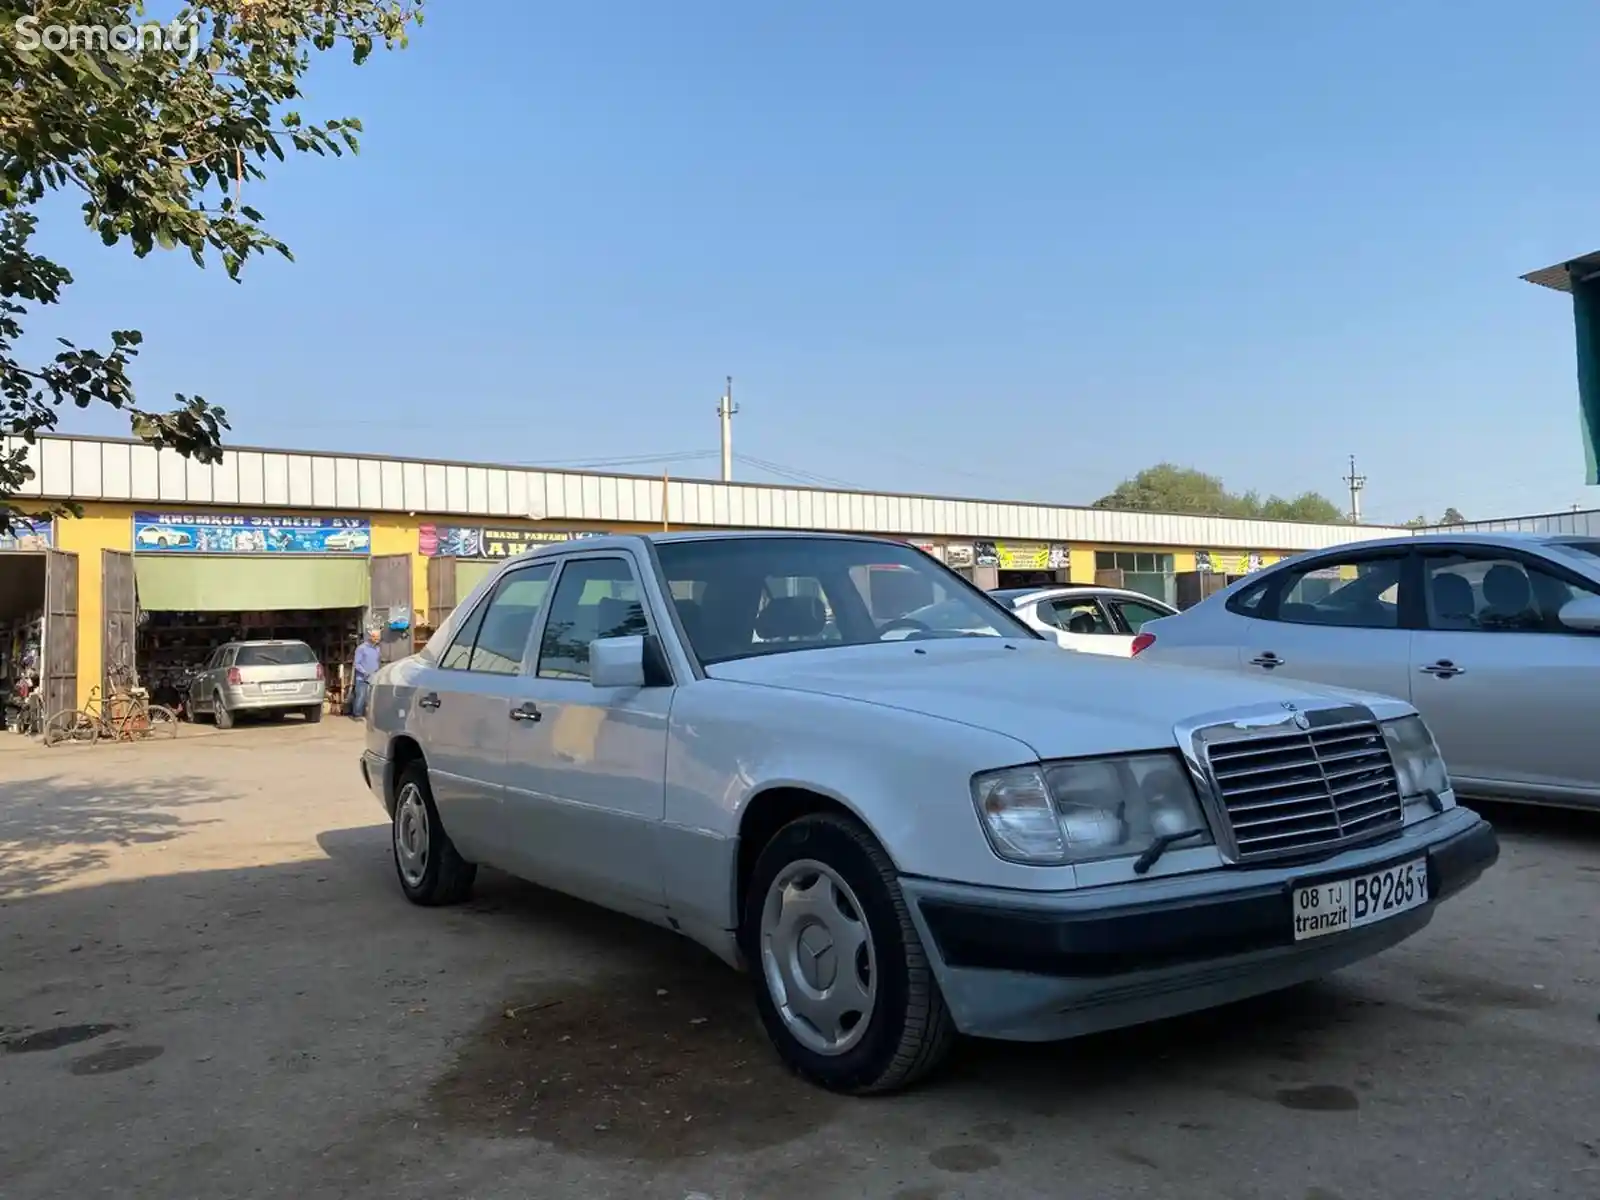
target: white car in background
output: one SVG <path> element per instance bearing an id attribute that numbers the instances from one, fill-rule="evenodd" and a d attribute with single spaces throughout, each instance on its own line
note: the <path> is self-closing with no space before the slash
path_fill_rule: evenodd
<path id="1" fill-rule="evenodd" d="M 1423 535 L 1366 542 L 1298 556 L 1251 576 L 1178 615 L 1149 624 L 1136 639 L 1134 652 L 1140 662 L 1171 663 L 1347 687 L 1401 698 L 1416 706 L 1434 733 L 1460 795 L 1600 808 L 1600 743 L 1594 735 L 1593 714 L 1600 691 L 1600 538 L 1487 532 Z"/>
<path id="2" fill-rule="evenodd" d="M 999 589 L 989 592 L 992 597 L 1009 607 L 1025 624 L 1048 637 L 1052 637 L 1065 649 L 1130 658 L 1135 637 L 1147 622 L 1175 615 L 1178 609 L 1137 591 L 1097 586 L 1058 586 L 1046 588 Z"/>

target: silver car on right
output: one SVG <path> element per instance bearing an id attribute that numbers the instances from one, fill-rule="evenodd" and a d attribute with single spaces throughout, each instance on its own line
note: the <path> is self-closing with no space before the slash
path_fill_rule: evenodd
<path id="1" fill-rule="evenodd" d="M 1600 809 L 1600 727 L 1595 716 L 1600 699 L 1600 539 L 1572 535 L 1474 532 L 1429 534 L 1363 542 L 1296 556 L 1236 583 L 1181 614 L 1146 623 L 1132 646 L 1136 660 L 1299 679 L 1395 696 L 1413 704 L 1431 728 L 1460 796 Z"/>

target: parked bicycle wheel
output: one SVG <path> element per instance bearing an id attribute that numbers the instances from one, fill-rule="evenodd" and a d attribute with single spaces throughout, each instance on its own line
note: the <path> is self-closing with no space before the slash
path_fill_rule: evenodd
<path id="1" fill-rule="evenodd" d="M 98 739 L 101 731 L 100 722 L 84 710 L 65 710 L 52 715 L 45 724 L 43 740 L 46 746 L 53 746 L 66 742 L 92 743 Z"/>
<path id="2" fill-rule="evenodd" d="M 180 722 L 178 714 L 171 709 L 160 705 L 151 705 L 148 709 L 148 723 L 146 736 L 154 738 L 171 738 L 177 736 Z"/>

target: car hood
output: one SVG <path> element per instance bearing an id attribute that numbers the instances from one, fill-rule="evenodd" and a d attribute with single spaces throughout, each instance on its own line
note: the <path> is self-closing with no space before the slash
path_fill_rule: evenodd
<path id="1" fill-rule="evenodd" d="M 1309 708 L 1335 701 L 1366 703 L 1380 719 L 1408 714 L 1413 708 L 1399 700 L 1291 681 L 1264 681 L 1238 675 L 1094 655 L 1066 653 L 1047 641 L 966 638 L 904 642 L 777 653 L 717 664 L 706 671 L 714 679 L 819 694 L 892 707 L 990 730 L 1024 742 L 1043 758 L 1136 751 L 1172 746 L 1176 724 L 1227 719 L 1245 709 L 1292 705 Z"/>

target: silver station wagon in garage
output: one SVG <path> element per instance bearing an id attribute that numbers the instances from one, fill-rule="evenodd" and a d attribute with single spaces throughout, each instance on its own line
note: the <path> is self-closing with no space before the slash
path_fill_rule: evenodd
<path id="1" fill-rule="evenodd" d="M 1385 539 L 1301 555 L 1241 581 L 1179 615 L 1146 624 L 1133 648 L 1139 661 L 1207 667 L 1266 678 L 1308 681 L 1394 695 L 1411 702 L 1428 721 L 1462 796 L 1600 809 L 1600 745 L 1594 736 L 1596 703 L 1600 698 L 1600 539 L 1577 536 L 1474 532 Z"/>
<path id="2" fill-rule="evenodd" d="M 1473 881 L 1499 854 L 1494 830 L 1456 800 L 1428 729 L 1402 701 L 1063 652 L 968 582 L 910 545 L 851 535 L 691 534 L 599 537 L 528 553 L 504 564 L 448 618 L 421 653 L 382 668 L 374 686 L 361 772 L 390 814 L 398 883 L 411 901 L 431 906 L 464 898 L 481 863 L 683 933 L 750 974 L 756 1007 L 781 1057 L 800 1074 L 843 1093 L 886 1091 L 909 1084 L 938 1064 L 957 1032 L 1015 1040 L 1054 1040 L 1208 1007 L 1319 977 L 1390 947 L 1426 926 L 1440 900 Z M 943 623 L 906 615 L 934 606 Z"/>

